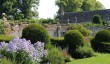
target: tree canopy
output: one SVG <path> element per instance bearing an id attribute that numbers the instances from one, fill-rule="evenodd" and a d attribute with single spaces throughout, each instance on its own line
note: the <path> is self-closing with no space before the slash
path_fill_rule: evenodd
<path id="1" fill-rule="evenodd" d="M 31 18 L 34 16 L 38 16 L 37 10 L 36 12 L 32 11 L 32 8 L 36 9 L 34 8 L 38 9 L 37 8 L 39 4 L 39 0 L 0 0 L 0 16 L 3 12 L 4 14 L 5 12 L 8 17 L 11 16 L 15 17 L 14 18 L 14 19 L 18 19 Z"/>
<path id="2" fill-rule="evenodd" d="M 96 10 L 100 10 L 104 9 L 104 6 L 99 2 L 95 0 L 56 0 L 56 4 L 59 8 L 58 13 L 57 11 L 58 15 L 62 13 L 63 12 L 76 12 L 87 11 Z"/>

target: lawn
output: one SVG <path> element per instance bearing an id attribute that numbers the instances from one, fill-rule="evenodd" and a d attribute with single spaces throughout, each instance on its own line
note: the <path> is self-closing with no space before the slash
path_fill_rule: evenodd
<path id="1" fill-rule="evenodd" d="M 66 63 L 69 64 L 110 64 L 110 54 L 98 54 L 97 56 L 89 58 L 82 59 L 76 60 L 72 62 Z"/>

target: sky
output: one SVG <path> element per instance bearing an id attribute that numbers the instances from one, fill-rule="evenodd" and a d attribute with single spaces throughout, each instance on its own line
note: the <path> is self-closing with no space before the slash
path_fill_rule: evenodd
<path id="1" fill-rule="evenodd" d="M 39 14 L 39 18 L 46 18 L 44 19 L 49 18 L 54 18 L 55 15 L 58 10 L 58 8 L 55 4 L 55 0 L 40 0 L 40 3 L 38 9 Z M 106 9 L 110 9 L 110 0 L 104 1 L 106 0 L 96 0 L 102 3 L 104 5 Z"/>

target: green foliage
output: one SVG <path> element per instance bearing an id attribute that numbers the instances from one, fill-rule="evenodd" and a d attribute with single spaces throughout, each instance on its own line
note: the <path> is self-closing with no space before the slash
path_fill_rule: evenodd
<path id="1" fill-rule="evenodd" d="M 10 60 L 6 58 L 2 58 L 1 60 L 0 58 L 0 64 L 12 64 L 14 63 Z"/>
<path id="2" fill-rule="evenodd" d="M 0 34 L 4 34 L 5 32 L 6 27 L 3 21 L 0 21 Z"/>
<path id="3" fill-rule="evenodd" d="M 58 21 L 58 19 L 53 19 L 49 18 L 45 19 L 42 18 L 38 21 L 43 24 L 45 23 L 56 24 Z"/>
<path id="4" fill-rule="evenodd" d="M 91 40 L 91 45 L 94 50 L 95 51 L 99 52 L 103 52 L 110 53 L 110 42 L 100 42 L 94 39 Z"/>
<path id="5" fill-rule="evenodd" d="M 69 29 L 70 30 L 76 30 L 80 31 L 83 35 L 84 36 L 88 36 L 93 33 L 92 32 L 92 31 L 84 27 L 83 25 L 79 24 L 70 24 Z"/>
<path id="6" fill-rule="evenodd" d="M 82 48 L 82 46 L 78 48 L 72 52 L 72 57 L 77 58 L 83 58 L 92 57 L 94 54 L 93 50 L 91 50 L 93 49 L 87 46 L 83 46 Z"/>
<path id="7" fill-rule="evenodd" d="M 0 41 L 4 41 L 7 42 L 11 41 L 14 37 L 13 36 L 1 35 L 0 36 Z"/>
<path id="8" fill-rule="evenodd" d="M 96 24 L 102 24 L 103 23 L 102 19 L 100 15 L 94 15 L 93 20 L 92 22 Z"/>
<path id="9" fill-rule="evenodd" d="M 59 8 L 57 15 L 58 17 L 64 12 L 78 12 L 85 11 L 96 10 L 100 10 L 104 9 L 104 6 L 99 2 L 95 0 L 56 0 L 56 4 Z"/>
<path id="10" fill-rule="evenodd" d="M 31 24 L 27 26 L 23 29 L 22 36 L 22 38 L 26 38 L 27 40 L 31 40 L 32 43 L 34 43 L 38 41 L 45 42 L 45 43 L 49 43 L 50 40 L 49 37 L 48 31 L 45 29 L 47 28 L 45 28 L 41 25 L 35 24 Z"/>
<path id="11" fill-rule="evenodd" d="M 54 48 L 49 49 L 48 52 L 48 56 L 47 57 L 50 62 L 50 63 L 55 64 L 64 64 L 65 60 L 65 58 L 62 52 L 56 48 L 52 47 Z"/>
<path id="12" fill-rule="evenodd" d="M 0 14 L 2 14 L 2 13 L 6 13 L 7 16 L 13 16 L 14 17 L 14 19 L 22 19 L 22 18 L 28 18 L 29 19 L 29 18 L 32 18 L 34 16 L 35 17 L 35 16 L 38 16 L 38 14 L 36 9 L 37 9 L 39 3 L 39 0 L 21 0 L 20 2 L 19 0 L 2 0 L 0 1 Z M 34 11 L 31 10 L 32 9 L 32 7 L 34 8 Z M 35 12 L 34 12 L 35 11 Z"/>
<path id="13" fill-rule="evenodd" d="M 68 44 L 70 52 L 71 51 L 72 51 L 79 47 L 84 45 L 84 37 L 79 31 L 75 30 L 71 30 L 67 32 L 66 32 L 64 36 L 64 39 L 67 44 Z"/>
<path id="14" fill-rule="evenodd" d="M 96 51 L 103 52 L 109 52 L 110 54 L 110 32 L 107 30 L 102 30 L 98 32 L 95 36 L 95 38 L 91 40 L 91 44 L 92 48 Z"/>
<path id="15" fill-rule="evenodd" d="M 100 10 L 104 9 L 104 6 L 99 2 L 95 0 L 83 0 L 83 4 L 81 8 L 82 8 L 83 12 L 84 11 L 96 10 Z"/>
<path id="16" fill-rule="evenodd" d="M 52 45 L 53 45 L 57 47 L 65 48 L 67 45 L 64 41 L 64 37 L 52 37 L 50 38 Z"/>
<path id="17" fill-rule="evenodd" d="M 96 34 L 95 39 L 96 40 L 100 42 L 110 42 L 110 32 L 107 30 L 102 30 L 100 31 Z"/>

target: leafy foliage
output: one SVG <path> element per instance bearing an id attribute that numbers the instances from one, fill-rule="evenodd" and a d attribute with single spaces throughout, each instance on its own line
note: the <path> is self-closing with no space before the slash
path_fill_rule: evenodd
<path id="1" fill-rule="evenodd" d="M 4 34 L 5 32 L 6 27 L 3 21 L 0 21 L 0 34 Z"/>
<path id="2" fill-rule="evenodd" d="M 51 44 L 57 47 L 61 47 L 62 49 L 66 48 L 67 45 L 64 40 L 64 37 L 51 37 L 50 40 L 51 40 Z"/>
<path id="3" fill-rule="evenodd" d="M 77 12 L 86 11 L 95 10 L 99 10 L 104 9 L 104 6 L 99 2 L 95 0 L 56 0 L 56 4 L 59 8 L 58 12 L 57 13 L 58 18 L 62 13 L 67 12 Z"/>
<path id="4" fill-rule="evenodd" d="M 100 15 L 94 15 L 93 19 L 93 23 L 98 24 L 102 24 L 103 23 L 102 19 Z"/>
<path id="5" fill-rule="evenodd" d="M 107 30 L 102 30 L 100 31 L 96 34 L 94 39 L 91 40 L 91 43 L 92 47 L 95 51 L 104 52 L 109 52 L 110 54 L 110 32 Z"/>
<path id="6" fill-rule="evenodd" d="M 83 35 L 84 36 L 88 36 L 92 34 L 92 31 L 84 27 L 83 25 L 79 24 L 70 24 L 69 29 L 70 30 L 76 30 L 80 31 Z"/>
<path id="7" fill-rule="evenodd" d="M 94 53 L 92 49 L 93 48 L 87 47 L 89 46 L 84 46 L 82 47 L 82 46 L 73 51 L 72 57 L 73 56 L 75 58 L 85 58 L 90 57 L 94 55 Z"/>
<path id="8" fill-rule="evenodd" d="M 100 31 L 96 34 L 95 39 L 100 42 L 110 42 L 110 32 L 107 30 L 102 30 Z"/>
<path id="9" fill-rule="evenodd" d="M 31 40 L 32 43 L 35 43 L 37 41 L 46 42 L 44 43 L 49 43 L 50 40 L 49 37 L 48 31 L 46 30 L 47 29 L 42 26 L 43 25 L 36 24 L 31 24 L 27 26 L 23 29 L 22 34 L 22 38 L 26 38 L 27 40 Z"/>
<path id="10" fill-rule="evenodd" d="M 79 47 L 84 45 L 84 37 L 83 36 L 79 31 L 75 30 L 71 30 L 65 33 L 67 34 L 64 35 L 64 39 L 67 44 L 68 44 L 69 48 L 69 50 L 73 51 L 74 50 Z"/>
<path id="11" fill-rule="evenodd" d="M 65 60 L 65 58 L 63 54 L 60 50 L 57 49 L 59 48 L 52 47 L 47 49 L 49 50 L 48 55 L 47 57 L 50 62 L 50 63 L 55 64 L 64 64 Z"/>
<path id="12" fill-rule="evenodd" d="M 34 12 L 30 9 L 33 7 L 35 9 L 37 9 L 38 3 L 39 5 L 39 0 L 1 0 L 0 3 L 0 14 L 5 13 L 6 13 L 7 16 L 10 17 L 8 16 L 13 16 L 15 20 L 16 19 L 19 19 L 17 20 L 24 18 L 32 18 L 32 16 L 36 16 L 34 15 L 38 16 L 38 13 L 35 13 L 38 11 Z"/>

